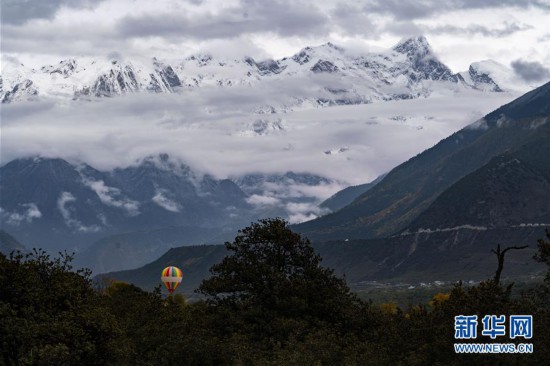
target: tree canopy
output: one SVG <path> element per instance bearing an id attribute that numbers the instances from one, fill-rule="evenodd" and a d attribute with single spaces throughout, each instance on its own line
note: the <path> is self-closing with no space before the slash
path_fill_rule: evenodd
<path id="1" fill-rule="evenodd" d="M 40 250 L 24 255 L 0 256 L 0 365 L 154 365 L 174 363 L 188 365 L 458 365 L 466 364 L 545 365 L 550 357 L 550 282 L 541 283 L 539 287 L 514 295 L 511 288 L 491 279 L 474 286 L 457 285 L 448 293 L 437 294 L 429 303 L 401 308 L 392 302 L 378 306 L 358 299 L 330 269 L 324 268 L 307 239 L 291 231 L 286 221 L 279 219 L 266 219 L 241 230 L 233 242 L 225 243 L 231 254 L 212 268 L 212 277 L 204 281 L 199 290 L 207 299 L 188 303 L 180 296 L 162 297 L 160 287 L 150 293 L 128 283 L 112 282 L 101 288 L 93 284 L 88 271 L 73 271 L 71 257 L 65 253 L 54 259 Z M 453 320 L 459 314 L 485 315 L 490 314 L 533 314 L 534 354 L 516 354 L 456 355 L 453 348 L 454 337 Z M 549 241 L 540 239 L 537 259 L 549 264 Z M 511 342 L 526 342 L 522 339 Z"/>
<path id="2" fill-rule="evenodd" d="M 198 291 L 208 296 L 213 303 L 231 305 L 237 308 L 257 308 L 263 313 L 272 313 L 278 316 L 312 317 L 325 320 L 335 320 L 343 309 L 349 308 L 356 299 L 351 293 L 344 280 L 336 277 L 330 269 L 321 266 L 321 257 L 314 252 L 309 240 L 291 231 L 286 221 L 281 219 L 263 219 L 240 231 L 233 242 L 227 242 L 226 246 L 230 254 L 220 263 L 211 267 L 212 277 L 203 281 Z"/>
<path id="3" fill-rule="evenodd" d="M 72 256 L 64 254 L 55 259 L 41 251 L 36 250 L 26 255 L 19 254 L 8 257 L 0 255 L 0 335 L 3 360 L 5 365 L 26 364 L 48 364 L 53 365 L 74 364 L 105 365 L 120 359 L 120 349 L 116 344 L 116 339 L 123 335 L 114 317 L 100 301 L 99 297 L 92 287 L 88 271 L 73 272 L 71 265 Z"/>

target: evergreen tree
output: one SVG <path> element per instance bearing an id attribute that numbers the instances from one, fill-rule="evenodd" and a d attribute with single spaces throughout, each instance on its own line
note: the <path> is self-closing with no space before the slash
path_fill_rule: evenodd
<path id="1" fill-rule="evenodd" d="M 64 254 L 54 260 L 38 249 L 27 255 L 15 254 L 7 258 L 0 254 L 0 349 L 2 364 L 11 365 L 103 365 L 124 362 L 124 347 L 120 347 L 121 333 L 116 320 L 102 304 L 98 294 L 91 285 L 88 271 L 72 271 L 71 262 L 72 256 Z"/>
<path id="2" fill-rule="evenodd" d="M 332 323 L 342 321 L 359 301 L 351 293 L 344 280 L 336 277 L 332 270 L 321 266 L 321 257 L 314 252 L 309 240 L 291 231 L 286 220 L 277 218 L 260 220 L 241 230 L 234 240 L 225 244 L 230 254 L 220 263 L 211 268 L 212 277 L 203 281 L 198 291 L 208 296 L 210 302 L 216 305 L 226 305 L 236 309 L 255 310 L 256 313 L 265 317 L 286 317 L 327 321 Z"/>

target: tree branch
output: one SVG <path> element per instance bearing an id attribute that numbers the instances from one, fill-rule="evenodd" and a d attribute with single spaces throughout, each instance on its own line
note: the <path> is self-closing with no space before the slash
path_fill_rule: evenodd
<path id="1" fill-rule="evenodd" d="M 500 279 L 501 275 L 504 265 L 504 260 L 506 252 L 513 249 L 518 250 L 524 249 L 528 247 L 528 245 L 520 246 L 512 246 L 508 247 L 501 251 L 501 247 L 499 243 L 497 246 L 496 252 L 493 248 L 491 251 L 493 253 L 497 256 L 498 264 L 498 266 L 495 274 L 494 281 L 497 285 L 500 283 Z"/>

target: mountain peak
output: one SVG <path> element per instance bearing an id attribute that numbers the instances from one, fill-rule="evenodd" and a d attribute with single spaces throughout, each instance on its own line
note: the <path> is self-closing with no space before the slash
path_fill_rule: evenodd
<path id="1" fill-rule="evenodd" d="M 205 53 L 197 53 L 185 59 L 187 61 L 194 61 L 200 66 L 205 66 L 209 64 L 212 61 L 213 57 L 212 55 Z"/>
<path id="2" fill-rule="evenodd" d="M 13 160 L 7 163 L 6 166 L 13 166 L 34 167 L 38 167 L 42 166 L 51 167 L 64 167 L 71 166 L 71 164 L 65 160 L 61 158 L 51 158 L 40 156 L 32 156 L 30 157 L 24 157 Z"/>
<path id="3" fill-rule="evenodd" d="M 53 65 L 43 66 L 41 69 L 43 72 L 51 74 L 58 74 L 66 78 L 67 77 L 71 76 L 74 71 L 75 71 L 77 67 L 77 63 L 75 59 L 71 58 L 60 61 L 57 65 Z"/>
<path id="4" fill-rule="evenodd" d="M 395 46 L 393 48 L 394 51 L 411 56 L 415 56 L 420 58 L 432 53 L 432 49 L 425 36 L 420 36 L 403 39 Z"/>
<path id="5" fill-rule="evenodd" d="M 322 48 L 326 48 L 333 49 L 337 51 L 342 52 L 344 49 L 341 47 L 334 44 L 330 42 L 328 42 L 320 46 Z"/>
<path id="6" fill-rule="evenodd" d="M 310 73 L 337 73 L 349 87 L 343 88 L 334 88 L 329 80 L 318 79 L 323 85 L 319 88 L 296 90 L 288 89 L 289 94 L 275 104 L 267 106 L 263 103 L 253 109 L 259 113 L 285 112 L 299 108 L 321 107 L 342 104 L 356 104 L 369 103 L 375 100 L 392 100 L 428 96 L 434 87 L 422 84 L 424 80 L 440 80 L 458 84 L 460 80 L 465 87 L 488 92 L 506 90 L 513 71 L 485 63 L 457 76 L 434 54 L 425 37 L 418 36 L 403 40 L 390 50 L 379 53 L 366 53 L 345 49 L 329 42 L 311 47 L 305 47 L 293 56 L 281 59 L 257 61 L 251 57 L 231 58 L 222 55 L 216 56 L 206 53 L 197 53 L 186 58 L 170 60 L 157 57 L 135 60 L 115 56 L 95 60 L 89 57 L 70 58 L 54 65 L 47 65 L 36 71 L 22 67 L 14 60 L 2 66 L 0 94 L 0 102 L 5 103 L 36 99 L 41 96 L 90 100 L 91 97 L 102 98 L 141 92 L 156 93 L 174 93 L 208 87 L 254 86 L 269 83 L 269 79 L 285 80 L 297 77 L 309 77 Z M 492 79 L 493 71 L 503 80 L 498 83 Z M 283 88 L 290 88 L 290 84 L 282 83 Z M 453 91 L 456 85 L 447 84 Z M 387 86 L 394 85 L 397 89 Z"/>
<path id="7" fill-rule="evenodd" d="M 151 168 L 171 172 L 179 176 L 189 176 L 191 172 L 189 167 L 178 159 L 171 156 L 167 153 L 160 153 L 156 155 L 149 155 L 142 159 L 136 161 L 137 165 L 135 166 L 138 168 Z"/>
<path id="8" fill-rule="evenodd" d="M 301 65 L 307 63 L 314 58 L 324 55 L 327 56 L 329 55 L 340 54 L 344 51 L 344 49 L 330 42 L 317 46 L 313 47 L 309 46 L 302 49 L 296 54 L 292 58 L 293 60 Z"/>

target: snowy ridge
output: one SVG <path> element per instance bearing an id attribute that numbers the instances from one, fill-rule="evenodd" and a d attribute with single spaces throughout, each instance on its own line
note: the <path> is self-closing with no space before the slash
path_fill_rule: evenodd
<path id="1" fill-rule="evenodd" d="M 428 96 L 437 90 L 477 89 L 486 92 L 499 92 L 507 90 L 513 85 L 511 70 L 490 60 L 472 64 L 468 71 L 455 74 L 438 59 L 424 36 L 404 40 L 391 49 L 379 54 L 351 55 L 342 48 L 329 43 L 316 47 L 307 47 L 291 57 L 275 60 L 257 61 L 249 57 L 237 60 L 217 58 L 204 54 L 193 55 L 180 61 L 168 62 L 154 58 L 144 61 L 95 59 L 82 57 L 63 60 L 56 65 L 46 65 L 37 69 L 28 68 L 11 57 L 3 58 L 0 82 L 0 100 L 5 103 L 35 98 L 39 96 L 83 99 L 107 97 L 139 92 L 160 93 L 171 93 L 198 88 L 224 88 L 257 86 L 270 83 L 276 84 L 281 92 L 291 97 L 289 102 L 284 105 L 259 105 L 256 113 L 271 113 L 306 108 L 351 104 L 363 104 L 378 101 L 409 99 Z"/>

